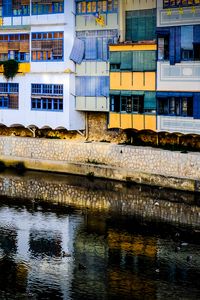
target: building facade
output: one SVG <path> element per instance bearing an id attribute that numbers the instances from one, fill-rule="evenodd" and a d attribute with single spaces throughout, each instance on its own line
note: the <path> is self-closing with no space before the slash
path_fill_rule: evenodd
<path id="1" fill-rule="evenodd" d="M 166 1 L 157 1 L 157 26 L 158 48 L 157 75 L 157 130 L 162 131 L 200 134 L 200 2 L 195 0 L 187 1 Z"/>
<path id="2" fill-rule="evenodd" d="M 155 1 L 136 1 L 123 1 L 120 6 L 121 24 L 120 30 L 122 37 L 119 44 L 110 46 L 110 105 L 109 124 L 110 128 L 133 128 L 138 130 L 147 129 L 156 131 L 156 48 L 157 50 L 155 30 L 156 22 L 156 5 Z"/>
<path id="3" fill-rule="evenodd" d="M 74 130 L 83 130 L 87 128 L 88 118 L 88 112 L 99 122 L 97 113 L 102 115 L 106 121 L 105 128 L 113 128 L 175 132 L 200 134 L 200 0 L 165 0 L 161 1 L 157 0 L 148 1 L 144 0 L 98 0 L 92 1 L 68 0 L 0 0 L 0 62 L 14 59 L 19 62 L 19 70 L 16 76 L 12 79 L 7 80 L 3 74 L 5 65 L 0 65 L 0 124 L 8 126 L 17 126 Z M 103 125 L 100 121 L 99 128 Z"/>
<path id="4" fill-rule="evenodd" d="M 1 66 L 0 81 L 0 123 L 7 126 L 14 126 L 18 125 L 28 127 L 33 127 L 43 128 L 48 127 L 53 129 L 62 128 L 69 130 L 81 130 L 85 128 L 83 113 L 78 112 L 75 108 L 75 63 L 69 58 L 73 45 L 75 28 L 74 5 L 73 1 L 66 1 L 62 0 L 50 1 L 36 0 L 30 1 L 22 0 L 4 0 L 0 2 L 1 27 L 0 28 L 0 60 L 3 61 L 14 59 L 19 62 L 19 71 L 15 77 L 11 80 L 6 80 L 3 75 L 3 66 Z"/>

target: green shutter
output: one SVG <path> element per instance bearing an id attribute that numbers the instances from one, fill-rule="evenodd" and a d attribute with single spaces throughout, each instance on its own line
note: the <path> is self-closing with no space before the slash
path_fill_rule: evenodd
<path id="1" fill-rule="evenodd" d="M 144 71 L 155 71 L 156 69 L 156 52 L 154 51 L 144 51 Z"/>
<path id="2" fill-rule="evenodd" d="M 132 70 L 132 51 L 123 51 L 125 52 L 121 52 L 121 65 L 120 69 L 123 70 Z"/>
<path id="3" fill-rule="evenodd" d="M 154 92 L 145 92 L 144 103 L 144 109 L 156 109 L 156 93 Z"/>
<path id="4" fill-rule="evenodd" d="M 120 56 L 120 52 L 111 51 L 110 54 L 110 63 L 113 64 L 120 64 L 120 59 L 121 61 Z"/>
<path id="5" fill-rule="evenodd" d="M 120 95 L 120 91 L 118 90 L 110 90 L 110 96 L 115 95 Z"/>
<path id="6" fill-rule="evenodd" d="M 144 91 L 132 91 L 132 95 L 135 96 L 143 96 L 144 95 Z"/>
<path id="7" fill-rule="evenodd" d="M 147 9 L 143 10 L 140 10 L 130 11 L 126 13 L 126 40 L 138 41 L 145 40 L 152 40 L 156 38 L 155 32 L 156 24 L 156 9 Z"/>
<path id="8" fill-rule="evenodd" d="M 139 72 L 144 71 L 144 54 L 143 52 L 145 51 L 133 51 L 133 71 L 135 71 Z"/>
<path id="9" fill-rule="evenodd" d="M 127 91 L 121 91 L 121 95 L 124 96 L 132 96 L 132 91 L 125 90 Z"/>

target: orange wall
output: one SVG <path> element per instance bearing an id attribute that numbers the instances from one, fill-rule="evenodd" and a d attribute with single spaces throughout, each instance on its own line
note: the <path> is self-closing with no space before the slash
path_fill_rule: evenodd
<path id="1" fill-rule="evenodd" d="M 110 75 L 110 89 L 115 90 L 130 90 L 155 91 L 156 87 L 155 82 L 156 84 L 156 73 L 154 72 L 111 72 Z"/>
<path id="2" fill-rule="evenodd" d="M 119 128 L 123 129 L 132 128 L 139 130 L 147 129 L 150 130 L 156 131 L 156 116 L 154 115 L 137 114 L 121 113 L 112 113 L 112 111 L 109 115 L 110 120 L 109 121 L 109 128 Z"/>

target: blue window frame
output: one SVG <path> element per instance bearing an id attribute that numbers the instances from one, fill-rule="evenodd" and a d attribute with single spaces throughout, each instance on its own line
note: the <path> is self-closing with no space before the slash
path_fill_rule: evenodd
<path id="1" fill-rule="evenodd" d="M 18 97 L 19 87 L 18 83 L 0 83 L 0 109 L 18 109 Z"/>
<path id="2" fill-rule="evenodd" d="M 62 61 L 64 56 L 63 41 L 64 33 L 62 32 L 34 32 L 36 33 L 32 33 L 32 51 L 31 53 L 32 61 Z"/>
<path id="3" fill-rule="evenodd" d="M 34 1 L 34 3 L 32 3 L 32 15 L 52 14 L 63 13 L 64 11 L 64 0 L 59 0 L 54 2 L 48 1 L 48 3 L 42 3 L 39 1 Z"/>
<path id="4" fill-rule="evenodd" d="M 200 5 L 200 1 L 198 0 L 163 0 L 163 8 L 167 8 L 180 7 L 187 7 L 189 6 Z"/>
<path id="5" fill-rule="evenodd" d="M 0 50 L 0 60 L 4 61 L 5 60 L 10 59 L 14 59 L 20 62 L 28 62 L 30 61 L 29 48 L 29 34 L 0 34 L 0 41 L 1 45 Z"/>
<path id="6" fill-rule="evenodd" d="M 117 12 L 118 8 L 118 0 L 85 0 L 87 1 L 76 0 L 76 13 L 77 15 L 84 14 L 92 14 L 96 15 L 98 13 L 112 13 Z"/>
<path id="7" fill-rule="evenodd" d="M 192 117 L 193 115 L 193 96 L 191 95 L 179 95 L 174 93 L 174 96 L 166 96 L 160 92 L 157 97 L 158 107 L 158 115 L 169 115 L 173 116 Z"/>
<path id="8" fill-rule="evenodd" d="M 58 111 L 63 111 L 63 85 L 61 84 L 32 84 L 31 87 L 32 98 L 31 99 L 31 109 L 33 110 L 37 110 Z"/>
<path id="9" fill-rule="evenodd" d="M 0 108 L 2 109 L 6 108 L 7 110 L 8 106 L 8 97 L 0 96 Z"/>
<path id="10" fill-rule="evenodd" d="M 14 0 L 16 1 L 10 0 L 6 0 L 8 1 L 3 1 L 2 10 L 2 15 L 3 17 L 16 16 L 26 16 L 30 15 L 30 1 L 28 0 Z"/>
<path id="11" fill-rule="evenodd" d="M 18 83 L 0 83 L 0 94 L 5 93 L 18 93 L 19 89 L 19 87 Z"/>

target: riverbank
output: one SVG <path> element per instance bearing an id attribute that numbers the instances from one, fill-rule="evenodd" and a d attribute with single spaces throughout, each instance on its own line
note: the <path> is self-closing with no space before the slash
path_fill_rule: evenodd
<path id="1" fill-rule="evenodd" d="M 4 162 L 7 167 L 11 166 L 15 163 L 20 162 L 24 163 L 25 169 L 74 174 L 130 182 L 145 184 L 195 192 L 200 192 L 200 157 L 199 153 L 195 152 L 182 153 L 177 151 L 171 151 L 146 147 L 139 147 L 102 142 L 94 142 L 72 141 L 52 139 L 25 138 L 19 137 L 10 137 L 0 136 L 0 160 Z"/>

